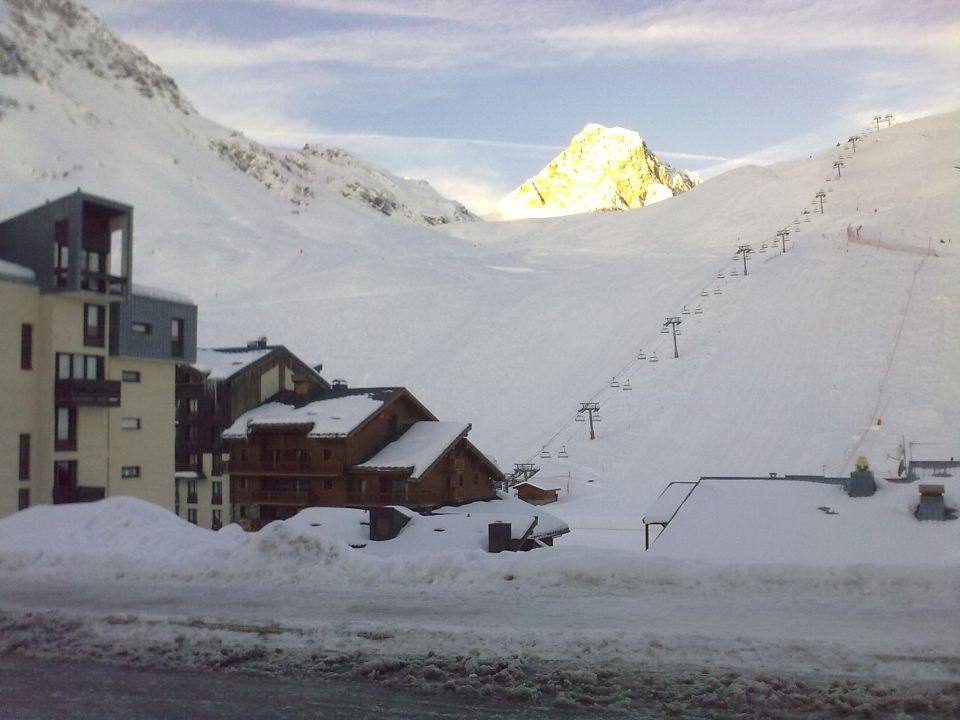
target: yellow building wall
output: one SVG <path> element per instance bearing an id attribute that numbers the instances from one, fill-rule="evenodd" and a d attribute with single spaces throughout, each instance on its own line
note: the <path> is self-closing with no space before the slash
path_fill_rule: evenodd
<path id="1" fill-rule="evenodd" d="M 121 382 L 121 407 L 109 409 L 109 439 L 108 496 L 120 495 L 137 497 L 160 505 L 172 511 L 174 506 L 175 436 L 174 414 L 175 396 L 175 363 L 131 358 L 110 357 L 107 378 L 122 381 L 123 371 L 139 372 L 140 382 Z M 140 467 L 140 476 L 135 478 L 123 478 L 122 467 Z M 124 429 L 124 418 L 135 418 L 140 420 L 140 429 Z"/>
<path id="2" fill-rule="evenodd" d="M 0 518 L 17 511 L 19 490 L 28 489 L 33 503 L 34 485 L 41 472 L 39 448 L 44 441 L 39 424 L 38 391 L 40 375 L 38 369 L 37 335 L 40 329 L 39 294 L 37 286 L 0 280 Z M 24 322 L 33 326 L 33 370 L 21 370 L 21 328 Z M 19 446 L 21 434 L 30 434 L 30 481 L 19 481 Z"/>

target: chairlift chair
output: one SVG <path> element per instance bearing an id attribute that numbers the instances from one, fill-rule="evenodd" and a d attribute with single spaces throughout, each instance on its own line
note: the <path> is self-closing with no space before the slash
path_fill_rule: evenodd
<path id="1" fill-rule="evenodd" d="M 669 331 L 666 325 L 662 325 L 660 332 L 662 334 L 667 334 L 670 332 Z"/>
<path id="2" fill-rule="evenodd" d="M 700 295 L 702 297 L 708 297 L 708 294 L 704 287 L 701 292 Z"/>
<path id="3" fill-rule="evenodd" d="M 767 252 L 766 247 L 764 244 L 758 251 L 760 253 L 765 253 Z"/>
<path id="4" fill-rule="evenodd" d="M 619 388 L 620 384 L 618 380 L 617 380 L 615 376 L 613 376 L 610 383 L 610 387 L 613 388 Z"/>
<path id="5" fill-rule="evenodd" d="M 719 279 L 723 279 L 725 276 L 723 272 L 724 271 L 719 271 L 716 276 L 718 280 Z"/>
<path id="6" fill-rule="evenodd" d="M 564 444 L 559 452 L 558 450 L 557 456 L 558 458 L 565 459 L 569 457 Z"/>
<path id="7" fill-rule="evenodd" d="M 546 450 L 545 446 L 542 446 L 542 449 L 539 455 L 540 458 L 547 459 L 551 458 L 552 456 L 550 452 Z"/>
<path id="8" fill-rule="evenodd" d="M 720 287 L 719 286 L 715 288 L 713 292 L 714 295 L 718 295 L 722 294 L 722 291 Z"/>
<path id="9" fill-rule="evenodd" d="M 575 422 L 581 423 L 586 422 L 586 418 L 585 417 L 582 413 L 578 413 L 575 417 Z"/>
<path id="10" fill-rule="evenodd" d="M 703 310 L 701 305 L 699 305 L 694 309 L 694 314 L 702 315 L 703 314 Z"/>
<path id="11" fill-rule="evenodd" d="M 647 357 L 645 353 L 641 350 L 638 352 L 637 359 L 640 360 L 645 360 Z"/>
<path id="12" fill-rule="evenodd" d="M 633 387 L 629 380 L 629 379 L 623 384 L 622 389 L 622 391 L 632 391 Z"/>
<path id="13" fill-rule="evenodd" d="M 594 413 L 593 418 L 593 422 L 598 423 L 602 421 L 601 417 L 598 413 Z"/>
<path id="14" fill-rule="evenodd" d="M 681 313 L 683 315 L 689 315 L 690 311 L 686 305 L 685 304 L 682 308 Z"/>
<path id="15" fill-rule="evenodd" d="M 739 276 L 739 273 L 737 269 L 735 267 L 731 272 L 731 276 Z"/>
<path id="16" fill-rule="evenodd" d="M 649 360 L 650 363 L 658 362 L 658 358 L 656 354 L 656 352 L 652 352 L 650 357 Z"/>

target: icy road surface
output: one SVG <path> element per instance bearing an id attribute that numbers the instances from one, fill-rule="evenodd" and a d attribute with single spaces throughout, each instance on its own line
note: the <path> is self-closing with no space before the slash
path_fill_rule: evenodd
<path id="1" fill-rule="evenodd" d="M 682 715 L 702 711 L 721 718 L 760 710 L 770 717 L 814 717 L 855 711 L 865 716 L 901 713 L 914 717 L 944 717 L 960 711 L 960 636 L 951 631 L 960 616 L 957 596 L 913 594 L 908 604 L 901 603 L 896 583 L 873 580 L 874 589 L 849 591 L 851 603 L 838 602 L 837 591 L 813 582 L 806 591 L 796 582 L 767 588 L 665 583 L 627 593 L 565 588 L 562 597 L 518 591 L 495 593 L 456 589 L 363 591 L 332 588 L 219 587 L 208 584 L 63 583 L 49 578 L 29 578 L 0 588 L 0 652 L 55 660 L 94 660 L 137 667 L 232 670 L 339 681 L 367 680 L 385 688 L 457 693 L 468 699 L 513 700 L 533 707 L 606 708 Z"/>

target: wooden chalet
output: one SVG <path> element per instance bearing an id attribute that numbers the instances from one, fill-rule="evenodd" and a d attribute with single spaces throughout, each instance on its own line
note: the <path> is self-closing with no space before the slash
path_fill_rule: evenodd
<path id="1" fill-rule="evenodd" d="M 470 424 L 442 423 L 405 388 L 320 389 L 307 393 L 286 392 L 241 416 L 221 435 L 230 454 L 230 489 L 233 519 L 246 528 L 255 530 L 274 520 L 287 518 L 309 506 L 379 507 L 397 505 L 420 510 L 496 497 L 493 482 L 502 480 L 501 471 L 466 439 Z"/>

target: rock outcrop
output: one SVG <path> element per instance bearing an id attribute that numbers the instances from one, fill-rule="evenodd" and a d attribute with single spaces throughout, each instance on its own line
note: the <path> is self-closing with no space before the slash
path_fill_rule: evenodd
<path id="1" fill-rule="evenodd" d="M 571 142 L 569 146 L 537 175 L 523 183 L 500 202 L 497 214 L 502 219 L 516 219 L 534 217 L 547 217 L 604 210 L 625 210 L 655 203 L 689 190 L 700 182 L 698 174 L 676 169 L 662 162 L 648 148 L 637 132 L 617 127 L 609 128 L 596 124 L 588 124 Z"/>

